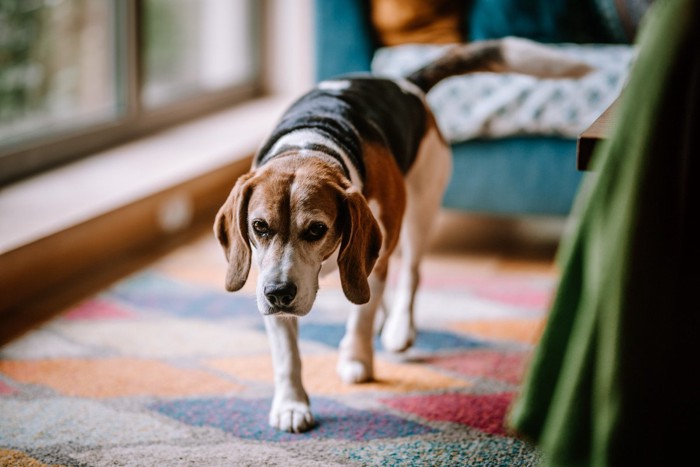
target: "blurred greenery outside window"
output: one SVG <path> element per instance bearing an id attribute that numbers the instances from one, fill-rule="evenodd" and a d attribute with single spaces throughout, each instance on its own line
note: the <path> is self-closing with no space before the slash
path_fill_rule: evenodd
<path id="1" fill-rule="evenodd" d="M 228 106 L 254 96 L 259 90 L 259 31 L 260 9 L 256 0 L 0 0 L 0 183 L 5 182 L 169 125 Z"/>

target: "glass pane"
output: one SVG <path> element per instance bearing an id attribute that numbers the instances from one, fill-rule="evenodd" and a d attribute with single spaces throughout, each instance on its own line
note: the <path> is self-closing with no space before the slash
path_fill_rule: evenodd
<path id="1" fill-rule="evenodd" d="M 118 107 L 116 85 L 115 12 L 112 0 L 0 0 L 0 145 L 4 146 L 20 141 L 106 121 L 116 116 Z"/>
<path id="2" fill-rule="evenodd" d="M 249 83 L 253 80 L 256 72 L 254 48 L 254 0 L 146 0 L 144 5 L 145 27 L 145 76 L 143 100 L 146 106 L 151 108 L 207 92 Z"/>

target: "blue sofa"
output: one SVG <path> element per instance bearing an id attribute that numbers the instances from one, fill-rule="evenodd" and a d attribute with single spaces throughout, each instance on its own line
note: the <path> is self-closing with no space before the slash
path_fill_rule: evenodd
<path id="1" fill-rule="evenodd" d="M 582 176 L 576 168 L 576 140 L 544 136 L 521 136 L 499 139 L 477 139 L 453 145 L 454 162 L 453 175 L 443 201 L 444 208 L 501 215 L 524 215 L 565 216 L 570 210 Z M 466 15 L 468 41 L 514 35 L 544 42 L 571 42 L 628 43 L 630 38 L 625 35 L 622 26 L 599 14 L 597 8 L 603 1 L 597 0 L 572 2 L 567 0 L 471 0 Z M 360 0 L 317 0 L 315 5 L 316 77 L 319 81 L 350 72 L 368 71 L 374 53 L 379 46 L 370 19 L 368 2 Z M 567 24 L 568 31 L 557 27 L 557 22 Z"/>

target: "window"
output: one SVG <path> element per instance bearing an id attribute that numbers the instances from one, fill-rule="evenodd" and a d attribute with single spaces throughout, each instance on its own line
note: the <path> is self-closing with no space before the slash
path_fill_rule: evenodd
<path id="1" fill-rule="evenodd" d="M 117 80 L 115 40 L 116 29 L 113 6 L 108 2 L 57 2 L 54 6 L 44 5 L 39 2 L 18 0 L 0 3 L 0 42 L 3 52 L 0 58 L 0 140 L 4 146 L 20 143 L 31 139 L 114 119 L 118 116 Z"/>
<path id="2" fill-rule="evenodd" d="M 259 92 L 259 22 L 261 14 L 257 0 L 1 0 L 0 5 L 0 184 L 183 120 L 233 104 Z"/>

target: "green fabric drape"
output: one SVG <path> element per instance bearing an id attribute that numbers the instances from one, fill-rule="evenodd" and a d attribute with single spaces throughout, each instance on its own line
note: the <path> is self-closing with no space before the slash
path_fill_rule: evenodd
<path id="1" fill-rule="evenodd" d="M 696 0 L 657 0 L 646 18 L 638 43 L 639 55 L 617 112 L 617 122 L 610 138 L 596 149 L 593 171 L 587 175 L 574 210 L 577 221 L 571 235 L 565 238 L 558 256 L 562 275 L 544 334 L 536 350 L 522 390 L 510 411 L 510 426 L 539 445 L 548 465 L 681 465 L 700 456 L 699 370 L 700 352 L 699 325 L 700 307 L 700 148 L 700 6 Z"/>

